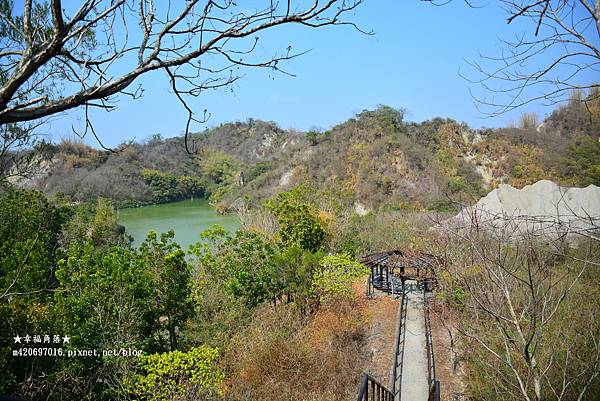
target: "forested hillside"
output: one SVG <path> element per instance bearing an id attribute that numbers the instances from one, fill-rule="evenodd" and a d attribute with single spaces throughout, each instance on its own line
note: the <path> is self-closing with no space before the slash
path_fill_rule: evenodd
<path id="1" fill-rule="evenodd" d="M 288 151 L 306 142 L 303 134 L 290 131 L 283 131 L 273 123 L 249 120 L 244 123 L 229 123 L 194 135 L 194 140 L 198 142 L 201 149 L 198 155 L 193 156 L 185 152 L 182 137 L 163 139 L 158 133 L 142 143 L 124 143 L 112 152 L 98 150 L 78 141 L 64 140 L 57 144 L 50 146 L 48 159 L 41 162 L 42 171 L 31 178 L 15 181 L 20 186 L 42 189 L 46 194 L 60 194 L 73 201 L 79 202 L 94 199 L 99 196 L 110 198 L 125 206 L 164 202 L 198 196 L 218 198 L 238 181 L 251 180 L 269 169 L 271 164 L 278 158 L 284 157 Z"/>
<path id="2" fill-rule="evenodd" d="M 582 186 L 600 183 L 599 163 L 600 159 L 600 108 L 597 96 L 590 92 L 586 105 L 580 101 L 583 94 L 577 92 L 571 102 L 558 108 L 540 124 L 535 115 L 524 114 L 519 122 L 508 128 L 496 129 L 474 129 L 448 118 L 437 118 L 419 123 L 405 121 L 403 110 L 382 106 L 374 110 L 366 110 L 327 131 L 300 132 L 282 129 L 274 123 L 252 120 L 226 124 L 192 135 L 199 154 L 191 155 L 183 151 L 183 138 L 164 139 L 156 135 L 142 143 L 123 144 L 114 153 L 97 150 L 79 142 L 64 140 L 51 148 L 51 160 L 44 163 L 45 171 L 31 180 L 21 181 L 22 186 L 39 188 L 48 194 L 60 194 L 73 201 L 91 200 L 99 196 L 111 198 L 123 206 L 163 202 L 192 197 L 207 197 L 224 211 L 241 198 L 253 204 L 300 183 L 309 183 L 322 196 L 335 198 L 339 204 L 374 210 L 383 208 L 436 209 L 445 207 L 454 199 L 476 198 L 500 183 L 521 187 L 545 178 L 565 185 Z"/>

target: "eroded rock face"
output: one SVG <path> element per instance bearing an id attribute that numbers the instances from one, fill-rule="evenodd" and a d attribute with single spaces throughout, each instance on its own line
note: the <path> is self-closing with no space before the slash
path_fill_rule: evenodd
<path id="1" fill-rule="evenodd" d="M 577 188 L 561 187 L 552 181 L 542 180 L 518 190 L 508 184 L 502 184 L 480 200 L 473 206 L 464 208 L 458 215 L 446 221 L 445 225 L 466 227 L 473 226 L 494 231 L 495 233 L 516 238 L 521 238 L 526 235 L 530 235 L 549 237 L 574 236 L 582 232 L 598 232 L 600 228 L 600 187 L 590 185 L 584 188 Z"/>
<path id="2" fill-rule="evenodd" d="M 282 187 L 286 187 L 290 185 L 294 176 L 295 171 L 296 170 L 292 168 L 286 172 L 282 175 L 279 181 L 279 186 Z"/>
<path id="3" fill-rule="evenodd" d="M 359 202 L 356 202 L 354 205 L 354 210 L 357 215 L 362 216 L 366 216 L 370 211 L 366 206 Z"/>
<path id="4" fill-rule="evenodd" d="M 43 182 L 51 173 L 55 165 L 59 162 L 56 157 L 49 160 L 45 159 L 41 156 L 40 156 L 33 159 L 30 164 L 31 168 L 25 168 L 25 170 L 30 170 L 31 173 L 23 175 L 19 175 L 17 169 L 13 167 L 9 172 L 8 182 L 20 188 L 29 189 L 37 188 L 41 187 Z"/>

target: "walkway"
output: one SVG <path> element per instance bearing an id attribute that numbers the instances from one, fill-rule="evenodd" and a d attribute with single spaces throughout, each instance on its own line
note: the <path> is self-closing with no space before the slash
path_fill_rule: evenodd
<path id="1" fill-rule="evenodd" d="M 405 296 L 407 297 L 406 316 L 404 330 L 403 334 L 404 338 L 404 344 L 402 357 L 401 380 L 401 395 L 400 399 L 404 401 L 414 401 L 427 400 L 429 391 L 427 367 L 426 334 L 425 329 L 423 297 L 423 292 L 419 289 L 414 281 L 407 281 L 405 285 Z"/>

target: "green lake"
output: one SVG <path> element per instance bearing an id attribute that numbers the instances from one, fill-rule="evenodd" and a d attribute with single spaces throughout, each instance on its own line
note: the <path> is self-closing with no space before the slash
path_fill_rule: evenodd
<path id="1" fill-rule="evenodd" d="M 119 223 L 125 226 L 127 233 L 133 237 L 133 245 L 137 247 L 144 241 L 149 231 L 153 230 L 160 234 L 171 230 L 175 230 L 175 241 L 181 245 L 183 250 L 187 250 L 189 245 L 197 242 L 202 231 L 217 224 L 232 232 L 239 227 L 239 221 L 236 215 L 220 215 L 203 199 L 197 199 L 133 208 L 122 209 L 118 211 Z"/>

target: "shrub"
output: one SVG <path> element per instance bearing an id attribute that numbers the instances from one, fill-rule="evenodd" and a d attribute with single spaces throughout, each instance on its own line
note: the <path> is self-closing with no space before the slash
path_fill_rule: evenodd
<path id="1" fill-rule="evenodd" d="M 37 367 L 41 369 L 50 369 L 55 362 L 50 358 L 14 358 L 10 352 L 13 345 L 12 337 L 19 333 L 33 333 L 50 332 L 54 323 L 48 307 L 48 300 L 51 295 L 50 289 L 56 284 L 53 273 L 55 267 L 58 233 L 62 218 L 60 210 L 53 205 L 38 191 L 30 191 L 8 188 L 0 196 L 0 356 L 0 394 L 7 394 L 13 392 L 16 384 L 25 377 L 31 377 L 32 367 L 31 359 L 36 359 Z"/>
<path id="2" fill-rule="evenodd" d="M 570 150 L 571 156 L 566 164 L 566 174 L 577 178 L 576 184 L 584 186 L 589 184 L 600 185 L 600 142 L 596 141 L 589 137 L 582 137 L 576 145 L 572 146 Z"/>
<path id="3" fill-rule="evenodd" d="M 201 268 L 208 274 L 223 285 L 227 292 L 237 298 L 242 298 L 248 307 L 253 307 L 268 299 L 272 299 L 277 292 L 274 283 L 273 273 L 274 269 L 273 262 L 274 249 L 271 243 L 261 238 L 258 234 L 239 230 L 232 236 L 221 228 L 206 230 L 201 236 L 212 242 L 212 247 L 199 243 L 192 249 L 199 259 Z"/>
<path id="4" fill-rule="evenodd" d="M 141 369 L 143 373 L 136 376 L 131 386 L 131 393 L 135 400 L 160 401 L 193 400 L 198 399 L 206 400 L 219 394 L 218 387 L 224 379 L 224 373 L 215 365 L 219 355 L 219 349 L 201 346 L 191 349 L 187 352 L 175 351 L 159 354 L 154 354 L 143 358 L 141 362 Z"/>
<path id="5" fill-rule="evenodd" d="M 164 173 L 156 170 L 148 169 L 144 169 L 142 172 L 142 176 L 145 182 L 148 184 L 152 191 L 154 199 L 159 202 L 165 202 L 169 200 L 175 199 L 180 196 L 178 189 L 177 177 L 170 173 Z"/>
<path id="6" fill-rule="evenodd" d="M 287 246 L 297 245 L 306 250 L 313 252 L 318 251 L 322 246 L 326 236 L 326 232 L 319 220 L 314 207 L 302 198 L 302 187 L 297 187 L 289 191 L 280 193 L 275 197 L 267 202 L 267 206 L 277 218 L 280 227 L 279 234 L 282 243 Z"/>
<path id="7" fill-rule="evenodd" d="M 151 300 L 155 302 L 147 302 L 153 306 L 154 312 L 157 316 L 166 318 L 165 323 L 168 334 L 169 344 L 171 351 L 177 347 L 178 331 L 191 313 L 190 294 L 190 267 L 185 258 L 185 253 L 174 240 L 174 230 L 158 236 L 156 232 L 150 231 L 146 239 L 140 246 L 137 255 L 139 259 L 138 263 L 144 267 L 146 276 L 151 278 L 152 282 L 153 292 Z"/>
<path id="8" fill-rule="evenodd" d="M 344 296 L 348 296 L 352 294 L 352 283 L 357 278 L 368 274 L 368 268 L 357 262 L 350 256 L 346 254 L 332 254 L 324 257 L 314 275 L 312 284 L 313 290 L 321 299 L 329 299 L 340 295 Z"/>

